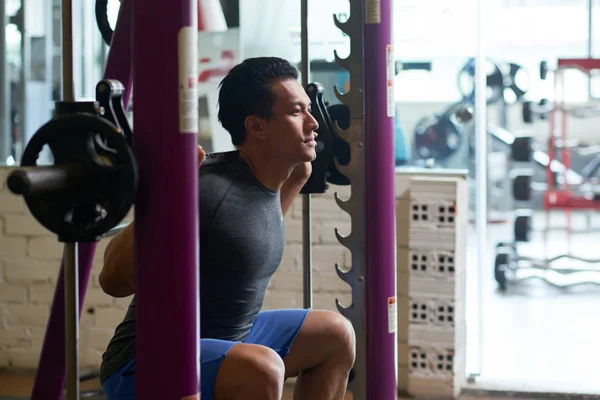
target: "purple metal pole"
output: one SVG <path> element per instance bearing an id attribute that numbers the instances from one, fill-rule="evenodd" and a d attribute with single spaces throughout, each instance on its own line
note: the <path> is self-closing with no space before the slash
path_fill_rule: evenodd
<path id="1" fill-rule="evenodd" d="M 64 257 L 63 257 L 54 296 L 34 384 L 32 391 L 31 400 L 62 400 L 65 386 L 66 374 L 65 321 L 64 282 Z M 113 43 L 109 53 L 104 79 L 117 79 L 125 85 L 124 106 L 128 109 L 132 82 L 131 59 L 131 0 L 122 0 L 118 21 L 113 37 Z M 81 315 L 90 276 L 93 265 L 93 260 L 97 244 L 98 243 L 80 243 L 78 247 L 79 267 L 78 273 L 79 281 L 79 317 Z"/>
<path id="2" fill-rule="evenodd" d="M 139 188 L 135 211 L 135 254 L 137 276 L 136 398 L 162 400 L 199 399 L 200 370 L 199 365 L 199 246 L 197 133 L 198 129 L 197 112 L 197 0 L 133 0 L 133 69 L 133 96 L 135 100 L 134 123 L 134 150 L 139 168 Z"/>
<path id="3" fill-rule="evenodd" d="M 395 192 L 394 113 L 393 80 L 395 73 L 392 47 L 392 0 L 367 0 L 365 6 L 364 55 L 365 131 L 366 209 L 366 267 L 367 367 L 367 399 L 372 400 L 389 400 L 397 398 L 396 331 L 396 265 Z"/>
<path id="4" fill-rule="evenodd" d="M 65 324 L 64 279 L 64 257 L 63 257 L 54 296 L 41 354 L 32 393 L 31 400 L 62 400 L 65 386 L 66 374 Z M 82 243 L 78 246 L 79 268 L 79 316 L 81 312 L 93 263 L 93 258 L 97 243 Z"/>
<path id="5" fill-rule="evenodd" d="M 132 16 L 133 0 L 121 0 L 117 23 L 114 30 L 113 37 L 107 58 L 107 62 L 104 74 L 104 79 L 113 79 L 121 82 L 125 88 L 123 99 L 125 111 L 129 108 L 130 95 L 132 90 L 133 72 L 131 64 L 132 50 Z"/>

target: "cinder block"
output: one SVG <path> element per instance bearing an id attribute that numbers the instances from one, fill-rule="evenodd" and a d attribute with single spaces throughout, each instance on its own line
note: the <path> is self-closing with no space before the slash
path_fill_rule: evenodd
<path id="1" fill-rule="evenodd" d="M 398 343 L 407 344 L 409 337 L 409 298 L 405 295 L 398 294 L 397 299 L 397 307 L 398 329 L 397 333 Z"/>
<path id="2" fill-rule="evenodd" d="M 409 320 L 410 324 L 429 325 L 431 317 L 431 301 L 426 298 L 422 298 L 410 297 L 409 316 Z"/>
<path id="3" fill-rule="evenodd" d="M 400 247 L 396 246 L 396 254 L 397 272 L 400 274 L 408 274 L 410 267 L 410 263 L 409 259 L 410 255 L 410 250 L 405 247 Z"/>
<path id="4" fill-rule="evenodd" d="M 30 214 L 4 214 L 5 224 L 5 235 L 18 236 L 45 236 L 50 235 L 50 232 L 45 228 Z"/>
<path id="5" fill-rule="evenodd" d="M 405 272 L 397 271 L 397 289 L 396 289 L 398 294 L 409 295 L 410 287 L 410 276 L 409 274 Z"/>
<path id="6" fill-rule="evenodd" d="M 7 236 L 0 236 L 0 258 L 7 260 L 14 260 L 26 257 L 27 241 L 25 237 Z"/>
<path id="7" fill-rule="evenodd" d="M 29 259 L 22 259 L 24 260 L 12 261 L 5 261 L 4 270 L 6 282 L 13 283 L 32 283 L 55 282 L 58 276 L 60 269 L 60 263 L 58 262 L 41 261 Z"/>
<path id="8" fill-rule="evenodd" d="M 6 310 L 8 318 L 8 324 L 11 326 L 23 326 L 27 327 L 32 326 L 45 326 L 48 322 L 50 311 L 49 305 L 17 304 L 8 304 Z"/>
<path id="9" fill-rule="evenodd" d="M 395 197 L 397 198 L 401 198 L 409 195 L 410 185 L 410 180 L 408 175 L 404 175 L 396 174 L 395 183 Z"/>
<path id="10" fill-rule="evenodd" d="M 433 398 L 437 400 L 450 400 L 454 399 L 454 387 L 452 378 L 441 379 L 437 377 L 428 377 L 416 376 L 411 374 L 409 377 L 409 393 L 416 398 Z"/>
<path id="11" fill-rule="evenodd" d="M 397 226 L 401 226 L 402 228 L 406 228 L 410 226 L 411 220 L 411 215 L 412 217 L 411 210 L 412 202 L 410 198 L 406 197 L 404 198 L 400 198 L 396 199 L 395 206 L 396 222 Z"/>
<path id="12" fill-rule="evenodd" d="M 410 246 L 411 240 L 411 230 L 410 226 L 397 225 L 396 230 L 396 244 L 398 248 L 406 248 Z"/>
<path id="13" fill-rule="evenodd" d="M 64 249 L 64 243 L 60 243 L 55 237 L 49 236 L 47 237 L 42 237 L 30 238 L 28 242 L 28 249 L 27 254 L 33 258 L 43 260 L 62 260 Z"/>
<path id="14" fill-rule="evenodd" d="M 122 321 L 125 315 L 125 311 L 124 310 L 106 307 L 96 307 L 95 310 L 96 317 L 95 320 L 95 326 L 98 328 L 115 329 Z"/>
<path id="15" fill-rule="evenodd" d="M 18 284 L 0 283 L 0 301 L 11 303 L 22 303 L 26 302 L 27 298 L 27 289 L 25 285 Z"/>
<path id="16" fill-rule="evenodd" d="M 453 301 L 441 300 L 436 300 L 431 302 L 431 308 L 430 323 L 434 326 L 436 326 L 453 329 L 455 325 L 455 305 Z"/>
<path id="17" fill-rule="evenodd" d="M 407 394 L 408 392 L 408 387 L 409 375 L 410 375 L 408 367 L 399 365 L 398 368 L 398 390 L 400 394 Z M 398 398 L 404 399 L 404 397 L 400 397 Z"/>
<path id="18" fill-rule="evenodd" d="M 429 358 L 427 352 L 427 348 L 418 346 L 409 346 L 409 368 L 411 376 L 433 376 L 434 373 L 430 364 Z"/>
<path id="19" fill-rule="evenodd" d="M 31 284 L 28 289 L 30 302 L 35 303 L 43 303 L 48 304 L 52 303 L 56 289 L 56 285 L 51 283 L 40 283 L 38 284 Z"/>
<path id="20" fill-rule="evenodd" d="M 24 327 L 5 327 L 0 324 L 0 346 L 17 347 L 28 347 L 30 344 L 30 340 L 27 335 L 26 328 Z"/>
<path id="21" fill-rule="evenodd" d="M 409 326 L 409 339 L 408 343 L 413 346 L 433 346 L 443 348 L 454 348 L 455 340 L 455 333 L 453 328 L 447 328 L 422 324 L 422 325 L 411 323 Z"/>
<path id="22" fill-rule="evenodd" d="M 8 191 L 4 192 L 0 192 L 0 213 L 4 214 L 13 213 L 21 213 L 26 211 L 26 205 L 24 200 L 22 196 L 15 195 Z"/>
<path id="23" fill-rule="evenodd" d="M 398 343 L 397 345 L 398 361 L 398 366 L 400 367 L 404 367 L 408 368 L 409 366 L 410 351 L 410 347 L 408 344 L 404 343 Z"/>

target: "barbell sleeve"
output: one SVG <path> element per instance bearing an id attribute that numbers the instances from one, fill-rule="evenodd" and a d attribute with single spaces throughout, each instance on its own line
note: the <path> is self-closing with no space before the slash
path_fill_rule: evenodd
<path id="1" fill-rule="evenodd" d="M 64 189 L 76 185 L 85 175 L 85 170 L 81 164 L 65 164 L 63 165 L 37 166 L 33 167 L 22 167 L 11 172 L 7 179 L 7 186 L 14 194 L 26 196 L 33 195 L 56 190 Z"/>

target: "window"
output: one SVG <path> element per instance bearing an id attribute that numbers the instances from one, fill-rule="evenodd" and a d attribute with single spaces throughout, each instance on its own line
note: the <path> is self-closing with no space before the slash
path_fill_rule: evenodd
<path id="1" fill-rule="evenodd" d="M 403 61 L 432 61 L 432 72 L 418 71 L 402 72 L 396 79 L 396 100 L 404 102 L 438 101 L 448 102 L 460 99 L 456 82 L 458 72 L 470 57 L 475 57 L 476 36 L 476 0 L 463 0 L 451 2 L 436 0 L 396 1 L 394 14 L 395 30 L 395 50 L 396 58 Z M 530 90 L 527 95 L 536 100 L 542 97 L 552 98 L 552 74 L 543 82 L 539 76 L 539 65 L 542 60 L 548 61 L 550 69 L 555 68 L 557 58 L 582 58 L 588 56 L 588 0 L 486 0 L 484 35 L 484 42 L 489 59 L 519 64 L 528 71 Z M 588 101 L 588 77 L 578 72 L 570 71 L 567 76 L 568 84 L 567 100 L 573 102 Z M 594 27 L 594 37 L 600 37 L 600 28 Z M 600 82 L 595 86 L 600 93 Z"/>

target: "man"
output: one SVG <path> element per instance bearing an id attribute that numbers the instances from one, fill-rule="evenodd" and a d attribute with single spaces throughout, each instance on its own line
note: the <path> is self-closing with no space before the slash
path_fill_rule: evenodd
<path id="1" fill-rule="evenodd" d="M 199 169 L 200 204 L 201 383 L 202 400 L 270 400 L 281 399 L 284 380 L 297 376 L 294 399 L 342 400 L 345 393 L 349 374 L 355 359 L 355 337 L 351 324 L 337 312 L 297 309 L 261 311 L 267 284 L 282 259 L 285 243 L 285 229 L 283 218 L 311 173 L 311 162 L 315 157 L 317 123 L 310 113 L 310 101 L 298 79 L 298 71 L 286 61 L 278 58 L 263 57 L 246 60 L 232 69 L 221 83 L 219 98 L 219 118 L 238 150 L 218 162 L 211 162 Z M 109 400 L 135 399 L 135 295 L 123 321 L 118 327 L 103 357 L 101 380 Z M 135 293 L 135 276 L 133 254 L 133 222 L 109 243 L 105 253 L 104 266 L 99 278 L 103 291 L 115 297 L 126 297 Z M 156 368 L 172 368 L 177 366 L 161 365 L 161 360 L 156 360 Z M 199 160 L 204 160 L 204 152 L 199 148 Z"/>

